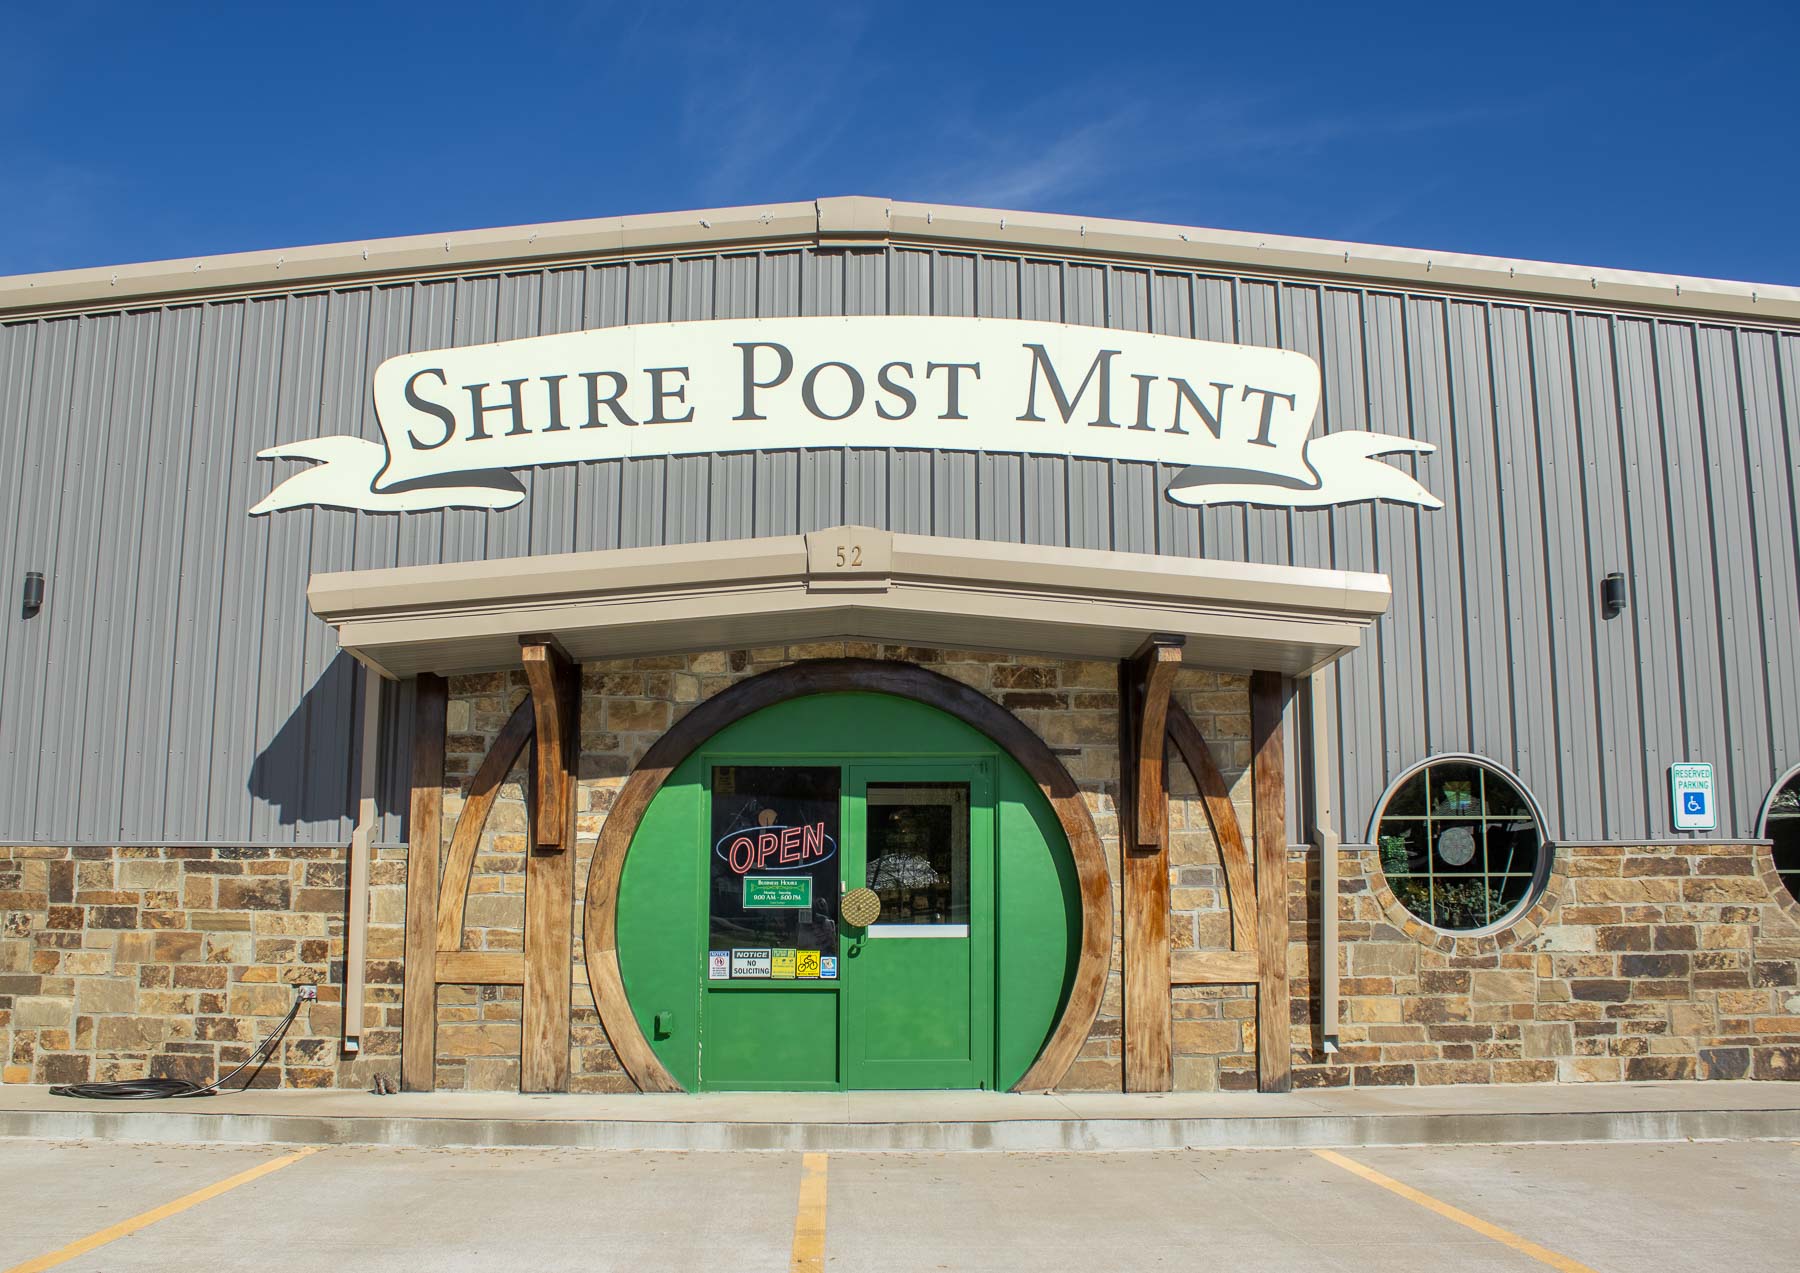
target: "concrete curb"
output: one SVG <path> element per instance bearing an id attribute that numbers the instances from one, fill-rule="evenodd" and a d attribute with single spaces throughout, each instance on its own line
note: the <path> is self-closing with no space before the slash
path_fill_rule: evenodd
<path id="1" fill-rule="evenodd" d="M 1118 1151 L 1205 1148 L 1343 1148 L 1443 1144 L 1505 1144 L 1800 1139 L 1800 1109 L 1664 1110 L 1584 1112 L 1319 1115 L 1176 1118 L 1061 1118 L 930 1122 L 684 1122 L 680 1121 L 280 1115 L 82 1108 L 0 1112 L 0 1138 L 95 1139 L 159 1143 L 269 1143 L 411 1147 L 550 1147 L 622 1150 L 914 1152 L 1025 1151 Z"/>

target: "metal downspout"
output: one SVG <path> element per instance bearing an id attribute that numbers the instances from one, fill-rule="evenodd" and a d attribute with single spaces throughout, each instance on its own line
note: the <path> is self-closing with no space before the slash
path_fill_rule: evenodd
<path id="1" fill-rule="evenodd" d="M 1339 1014 L 1338 923 L 1338 883 L 1340 840 L 1336 831 L 1333 800 L 1335 762 L 1333 756 L 1334 721 L 1332 707 L 1335 696 L 1335 666 L 1327 666 L 1314 672 L 1308 680 L 1311 806 L 1310 840 L 1320 857 L 1320 1015 L 1323 1050 L 1329 1055 L 1338 1051 Z"/>
<path id="2" fill-rule="evenodd" d="M 377 795 L 382 681 L 365 667 L 362 672 L 363 696 L 358 813 L 349 848 L 348 906 L 343 999 L 343 1053 L 358 1056 L 363 1026 L 371 844 L 377 817 Z"/>

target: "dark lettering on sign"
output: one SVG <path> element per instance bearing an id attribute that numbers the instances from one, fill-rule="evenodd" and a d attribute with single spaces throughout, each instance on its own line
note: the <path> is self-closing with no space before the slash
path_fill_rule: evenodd
<path id="1" fill-rule="evenodd" d="M 1044 381 L 1065 424 L 1070 422 L 1076 409 L 1092 383 L 1098 378 L 1096 416 L 1089 424 L 1093 427 L 1120 427 L 1111 417 L 1111 361 L 1123 352 L 1115 349 L 1102 349 L 1096 355 L 1072 398 L 1067 395 L 1044 345 L 1026 342 L 1023 347 L 1032 354 L 1026 411 L 1016 419 L 1022 422 L 1043 422 L 1045 418 L 1037 413 L 1036 392 L 1040 378 Z"/>
<path id="2" fill-rule="evenodd" d="M 414 433 L 409 430 L 408 437 L 415 449 L 432 450 L 447 444 L 454 434 L 456 426 L 455 415 L 450 409 L 422 397 L 415 387 L 418 381 L 425 376 L 435 376 L 441 385 L 448 385 L 444 370 L 440 368 L 424 368 L 410 376 L 405 383 L 404 396 L 408 406 L 437 418 L 442 422 L 445 430 L 443 437 L 434 442 L 424 442 Z"/>
<path id="3" fill-rule="evenodd" d="M 811 865 L 830 860 L 836 851 L 836 843 L 822 822 L 803 826 L 753 826 L 730 832 L 716 841 L 715 852 L 739 875 Z"/>

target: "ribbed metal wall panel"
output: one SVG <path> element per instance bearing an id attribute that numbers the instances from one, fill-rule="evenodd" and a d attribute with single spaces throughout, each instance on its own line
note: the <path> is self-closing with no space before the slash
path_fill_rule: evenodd
<path id="1" fill-rule="evenodd" d="M 32 568 L 49 575 L 49 606 L 28 622 L 9 604 L 0 657 L 0 843 L 340 842 L 349 836 L 363 677 L 304 608 L 306 579 L 322 571 L 782 534 L 849 521 L 946 536 L 1381 571 L 1394 582 L 1395 604 L 1336 678 L 1338 806 L 1347 840 L 1363 836 L 1379 793 L 1396 773 L 1436 752 L 1478 751 L 1522 775 L 1561 839 L 1669 838 L 1665 766 L 1679 760 L 1713 760 L 1726 798 L 1719 834 L 1748 834 L 1771 780 L 1800 760 L 1800 508 L 1795 474 L 1800 333 L 1406 292 L 959 251 L 860 248 L 745 252 L 434 279 L 0 325 L 0 564 L 9 590 Z M 245 510 L 292 469 L 252 458 L 270 444 L 342 433 L 378 438 L 369 376 L 398 352 L 666 319 L 849 313 L 1012 316 L 1294 348 L 1318 360 L 1324 377 L 1319 432 L 1361 428 L 1434 442 L 1436 455 L 1393 459 L 1446 501 L 1440 512 L 1373 504 L 1321 511 L 1180 507 L 1159 495 L 1173 471 L 1136 463 L 891 448 L 632 459 L 521 472 L 529 497 L 514 509 L 379 517 L 316 509 L 251 519 Z M 411 686 L 384 686 L 381 840 L 402 834 Z M 1600 578 L 1616 569 L 1631 579 L 1630 608 L 1614 621 L 1598 614 Z"/>

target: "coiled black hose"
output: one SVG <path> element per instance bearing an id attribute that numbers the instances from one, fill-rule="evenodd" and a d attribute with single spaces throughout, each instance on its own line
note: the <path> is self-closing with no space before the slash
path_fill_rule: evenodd
<path id="1" fill-rule="evenodd" d="M 295 1019 L 302 1004 L 316 998 L 316 990 L 309 985 L 300 989 L 293 1004 L 283 1019 L 246 1060 L 225 1076 L 208 1085 L 200 1085 L 188 1080 L 164 1078 L 148 1078 L 107 1082 L 82 1083 L 54 1086 L 49 1089 L 51 1095 L 90 1099 L 136 1100 L 211 1096 L 225 1089 L 225 1085 L 253 1064 L 260 1068 Z"/>

